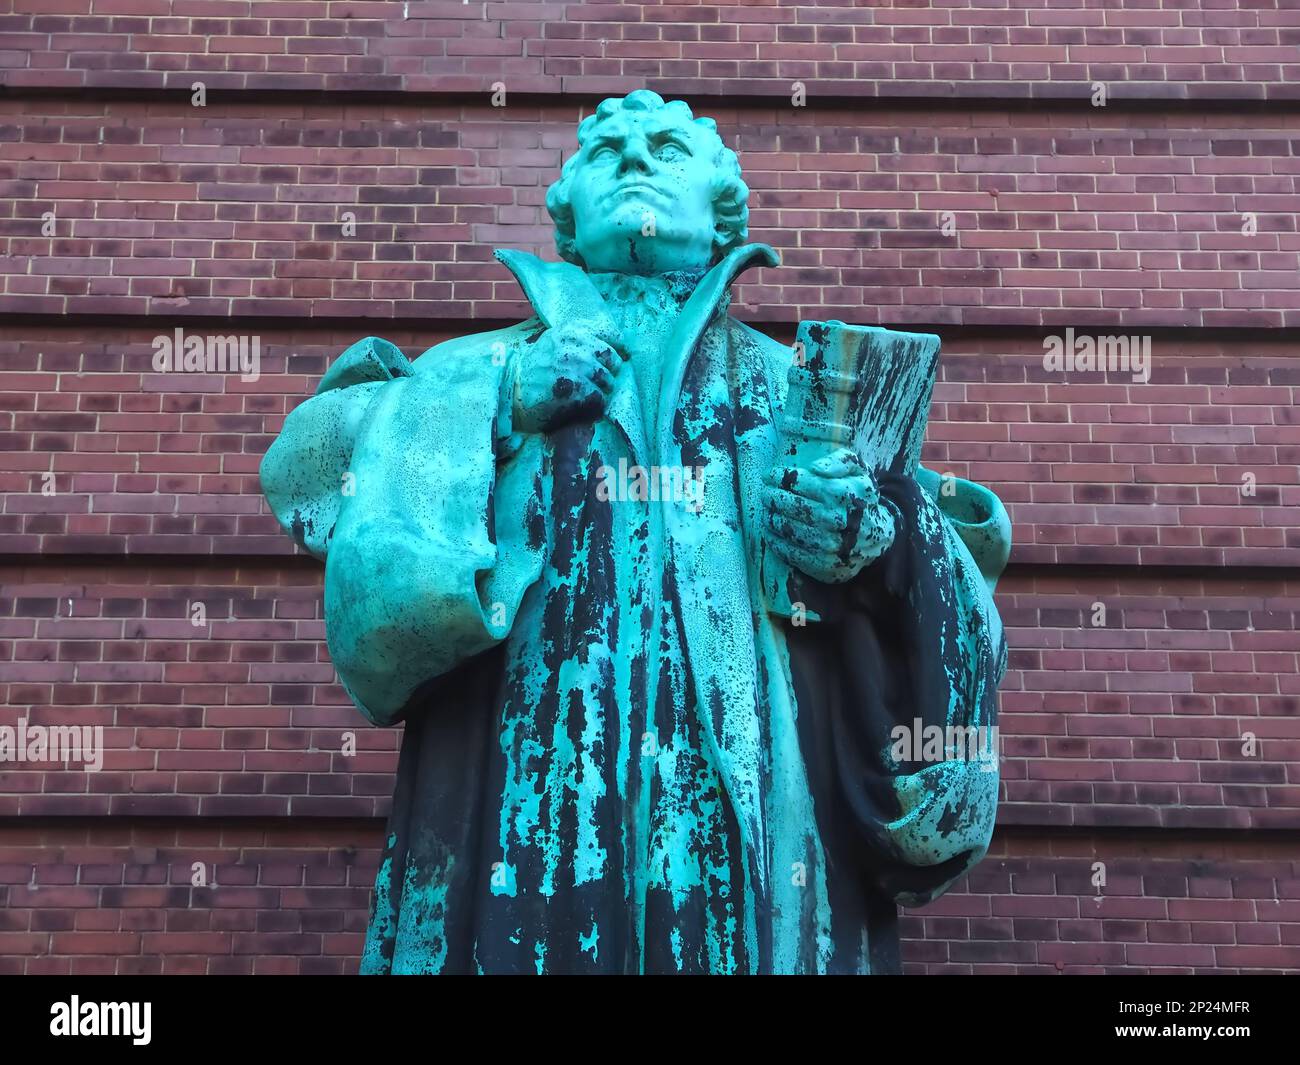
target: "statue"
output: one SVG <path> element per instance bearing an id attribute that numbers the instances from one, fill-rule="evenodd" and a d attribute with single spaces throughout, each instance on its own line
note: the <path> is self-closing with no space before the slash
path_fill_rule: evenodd
<path id="1" fill-rule="evenodd" d="M 992 832 L 998 788 L 996 756 L 970 759 L 928 741 L 993 729 L 1006 645 L 990 593 L 1010 550 L 1007 514 L 991 491 L 917 465 L 938 350 L 937 337 L 805 322 L 794 351 L 728 315 L 731 283 L 747 268 L 779 262 L 769 246 L 747 243 L 748 195 L 736 156 L 687 104 L 640 91 L 605 102 L 578 127 L 579 146 L 547 196 L 561 262 L 498 250 L 535 312 L 524 323 L 439 344 L 413 361 L 383 339 L 362 339 L 333 362 L 313 397 L 292 412 L 261 465 L 262 486 L 278 520 L 303 548 L 324 561 L 327 643 L 342 684 L 371 723 L 405 727 L 389 828 L 360 969 L 367 973 L 855 973 L 899 971 L 897 907 L 932 900 L 983 856 Z"/>

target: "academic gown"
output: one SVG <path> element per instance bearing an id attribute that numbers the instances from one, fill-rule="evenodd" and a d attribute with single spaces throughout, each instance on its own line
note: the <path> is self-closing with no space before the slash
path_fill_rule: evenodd
<path id="1" fill-rule="evenodd" d="M 657 424 L 646 425 L 633 373 L 620 373 L 603 417 L 541 436 L 512 431 L 510 393 L 514 363 L 550 326 L 581 321 L 606 341 L 619 333 L 592 280 L 577 267 L 501 251 L 536 313 L 516 326 L 441 343 L 413 361 L 377 337 L 356 343 L 327 371 L 315 395 L 292 412 L 261 465 L 262 484 L 276 517 L 304 549 L 325 560 L 326 638 L 338 675 L 362 713 L 377 726 L 405 722 L 395 793 L 361 966 L 363 973 L 897 973 L 897 904 L 918 905 L 939 895 L 986 852 L 999 793 L 996 760 L 922 759 L 890 745 L 894 725 L 993 726 L 1006 649 L 991 590 L 1009 549 L 1009 523 L 995 495 L 966 481 L 880 471 L 880 489 L 900 520 L 894 546 L 849 583 L 819 586 L 809 618 L 779 614 L 765 599 L 762 480 L 775 458 L 791 351 L 726 314 L 731 283 L 744 268 L 777 261 L 769 247 L 738 248 L 694 285 L 664 346 Z M 703 492 L 647 493 L 611 471 L 701 470 Z"/>

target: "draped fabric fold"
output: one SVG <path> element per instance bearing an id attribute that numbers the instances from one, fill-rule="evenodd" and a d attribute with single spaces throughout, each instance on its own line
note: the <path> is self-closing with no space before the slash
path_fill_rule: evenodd
<path id="1" fill-rule="evenodd" d="M 891 476 L 881 480 L 881 494 L 900 511 L 907 534 L 845 591 L 846 607 L 828 626 L 835 639 L 819 645 L 796 644 L 791 650 L 802 671 L 836 678 L 819 697 L 819 713 L 807 722 L 809 757 L 821 757 L 820 775 L 836 783 L 827 789 L 828 832 L 842 849 L 857 851 L 874 886 L 903 905 L 920 905 L 935 898 L 982 857 L 992 836 L 998 791 L 996 686 L 1004 670 L 1005 648 L 991 599 L 971 555 L 933 500 L 910 478 Z M 946 744 L 958 740 L 962 748 L 944 759 L 920 758 L 927 732 Z"/>

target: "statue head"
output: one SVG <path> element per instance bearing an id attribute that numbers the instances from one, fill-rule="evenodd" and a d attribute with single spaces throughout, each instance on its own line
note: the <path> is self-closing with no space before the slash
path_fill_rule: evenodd
<path id="1" fill-rule="evenodd" d="M 621 99 L 606 99 L 578 128 L 579 149 L 563 166 L 560 179 L 548 190 L 547 206 L 556 226 L 556 243 L 560 256 L 590 272 L 616 272 L 648 275 L 680 270 L 703 270 L 747 239 L 748 193 L 736 154 L 724 145 L 711 118 L 694 118 L 688 105 L 681 101 L 666 102 L 654 92 L 640 89 Z"/>

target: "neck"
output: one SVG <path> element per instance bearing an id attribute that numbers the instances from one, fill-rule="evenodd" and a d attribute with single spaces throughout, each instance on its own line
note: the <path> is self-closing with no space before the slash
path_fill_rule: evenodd
<path id="1" fill-rule="evenodd" d="M 652 275 L 645 275 L 615 272 L 594 273 L 589 275 L 596 288 L 607 301 L 613 304 L 627 303 L 660 305 L 661 309 L 671 312 L 679 311 L 695 290 L 706 270 L 681 270 Z"/>

